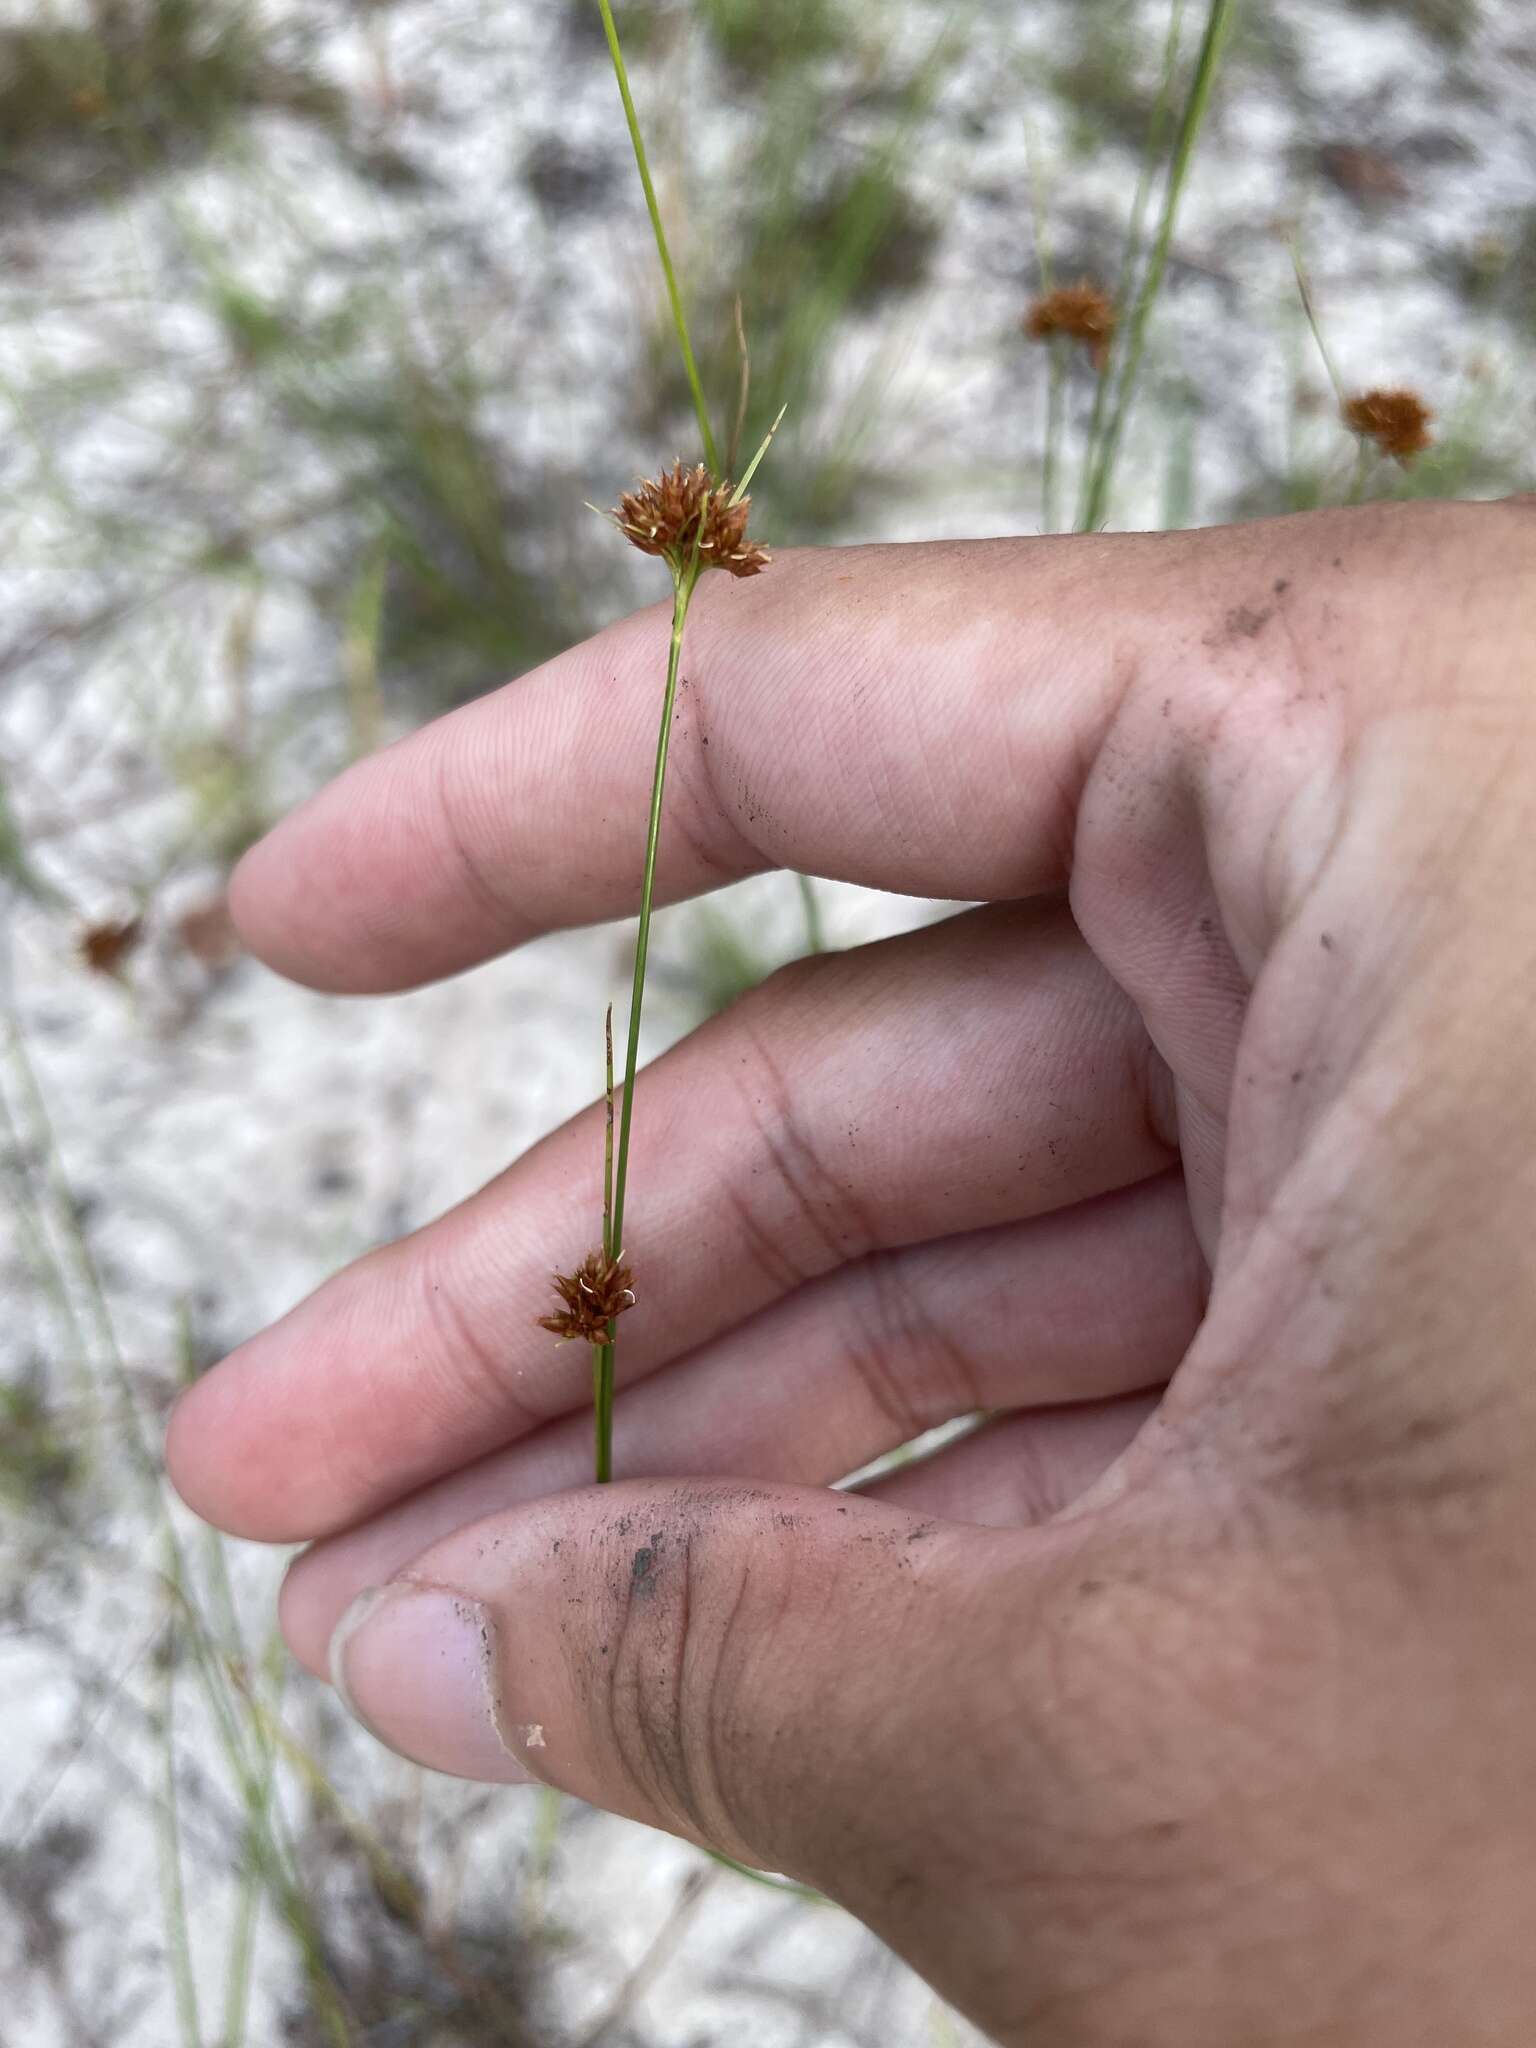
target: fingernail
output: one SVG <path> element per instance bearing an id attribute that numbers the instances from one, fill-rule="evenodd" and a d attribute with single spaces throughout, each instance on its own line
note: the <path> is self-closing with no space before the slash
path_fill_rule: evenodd
<path id="1" fill-rule="evenodd" d="M 485 1782 L 528 1783 L 534 1780 L 504 1739 L 500 1721 L 496 1630 L 482 1605 L 450 1590 L 401 1582 L 360 1594 L 331 1636 L 330 1658 L 333 1683 L 347 1708 L 378 1740 L 405 1757 L 436 1771 Z"/>

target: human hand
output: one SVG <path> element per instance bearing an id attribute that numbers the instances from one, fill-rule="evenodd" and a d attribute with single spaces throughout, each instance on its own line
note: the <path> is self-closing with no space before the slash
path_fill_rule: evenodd
<path id="1" fill-rule="evenodd" d="M 775 864 L 985 905 L 908 937 L 788 969 L 655 1064 L 638 1089 L 629 1246 L 641 1306 L 624 1322 L 615 1486 L 589 1489 L 585 1363 L 533 1327 L 553 1270 L 585 1252 L 600 1205 L 600 1105 L 447 1217 L 350 1268 L 192 1388 L 172 1420 L 169 1465 L 190 1504 L 239 1535 L 321 1539 L 291 1570 L 282 1621 L 297 1656 L 322 1672 L 333 1637 L 353 1707 L 386 1742 L 436 1768 L 511 1783 L 527 1776 L 823 1887 L 1002 2041 L 1058 2048 L 1528 2042 L 1536 1995 L 1536 1653 L 1532 1218 L 1536 1216 L 1536 506 L 1341 511 L 1201 534 L 861 549 L 789 555 L 757 583 L 703 589 L 691 626 L 660 885 L 674 899 Z M 357 993 L 453 972 L 545 930 L 632 909 L 667 617 L 651 610 L 351 771 L 247 856 L 233 902 L 252 949 L 297 979 Z M 858 1496 L 827 1483 L 935 1423 L 973 1410 L 1001 1411 L 990 1427 Z"/>

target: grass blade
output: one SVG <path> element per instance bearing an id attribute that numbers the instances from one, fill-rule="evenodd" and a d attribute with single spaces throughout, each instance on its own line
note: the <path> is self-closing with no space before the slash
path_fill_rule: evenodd
<path id="1" fill-rule="evenodd" d="M 705 458 L 713 476 L 720 476 L 719 456 L 708 414 L 707 406 L 686 320 L 679 284 L 671 257 L 610 0 L 599 0 L 601 15 L 667 291 L 673 321 L 700 430 Z"/>
<path id="2" fill-rule="evenodd" d="M 1346 401 L 1345 390 L 1334 360 L 1325 340 L 1304 266 L 1298 239 L 1293 238 L 1290 245 L 1291 258 L 1301 304 L 1320 357 L 1341 409 Z"/>
<path id="3" fill-rule="evenodd" d="M 1158 90 L 1150 116 L 1142 159 L 1128 219 L 1115 295 L 1117 311 L 1122 322 L 1132 301 L 1136 279 L 1142 270 L 1146 213 L 1171 111 L 1183 31 L 1185 0 L 1173 0 L 1163 51 Z M 1112 373 L 1118 366 L 1118 348 L 1123 338 L 1123 327 L 1118 326 L 1095 390 L 1084 456 L 1078 528 L 1086 531 L 1087 498 L 1102 438 L 1106 405 L 1113 383 Z"/>
<path id="4" fill-rule="evenodd" d="M 739 504 L 745 496 L 784 418 L 788 409 L 787 404 L 781 408 L 735 489 L 730 500 L 730 504 Z"/>
<path id="5" fill-rule="evenodd" d="M 159 1831 L 161 1884 L 167 1946 L 179 2032 L 184 2048 L 202 2048 L 202 2034 L 192 1956 L 182 1855 L 175 1733 L 175 1641 L 180 1617 L 173 1615 L 163 1674 L 161 1710 L 161 1736 L 163 1759 L 161 1826 Z"/>
<path id="6" fill-rule="evenodd" d="M 1162 211 L 1147 266 L 1128 324 L 1123 366 L 1093 465 L 1081 524 L 1086 531 L 1097 530 L 1106 515 L 1111 484 L 1128 412 L 1134 396 L 1144 354 L 1149 318 L 1161 289 L 1187 176 L 1209 104 L 1222 49 L 1237 0 L 1210 0 L 1206 24 L 1168 175 Z"/>

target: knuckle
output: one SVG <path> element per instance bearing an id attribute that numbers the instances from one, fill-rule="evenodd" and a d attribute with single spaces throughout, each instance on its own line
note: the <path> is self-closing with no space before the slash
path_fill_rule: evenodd
<path id="1" fill-rule="evenodd" d="M 775 1288 L 793 1288 L 869 1251 L 878 1233 L 859 1193 L 856 1181 L 827 1156 L 826 1136 L 813 1110 L 802 1099 L 803 1076 L 786 1065 L 775 1050 L 775 1043 L 794 1044 L 796 1034 L 783 1030 L 784 994 L 803 985 L 807 963 L 796 963 L 742 1010 L 737 1029 L 746 1056 L 734 1072 L 754 1167 L 746 1176 L 734 1171 L 721 1181 L 721 1196 L 732 1208 L 742 1240 Z"/>
<path id="2" fill-rule="evenodd" d="M 434 751 L 428 756 L 431 772 L 429 788 L 440 843 L 458 886 L 492 931 L 509 933 L 517 925 L 470 820 L 465 818 L 453 749 L 440 737 Z M 380 912 L 394 918 L 397 908 L 391 901 Z"/>
<path id="3" fill-rule="evenodd" d="M 900 1442 L 911 1441 L 936 1424 L 983 1408 L 974 1363 L 961 1338 L 934 1316 L 920 1284 L 912 1276 L 910 1263 L 897 1253 L 874 1253 L 857 1270 L 863 1284 L 853 1291 L 841 1334 L 840 1353 Z"/>
<path id="4" fill-rule="evenodd" d="M 1498 625 L 1529 604 L 1536 589 L 1536 559 L 1531 548 L 1530 513 L 1517 502 L 1426 501 L 1361 508 L 1351 532 L 1363 538 L 1368 572 L 1352 592 L 1358 619 L 1385 635 L 1398 635 L 1414 652 L 1413 667 L 1426 680 L 1435 672 L 1454 677 L 1459 664 L 1429 659 L 1434 649 L 1474 651 L 1485 643 L 1485 625 Z M 1323 535 L 1328 566 L 1352 567 L 1348 550 L 1340 557 Z"/>
<path id="5" fill-rule="evenodd" d="M 452 1257 L 428 1231 L 415 1240 L 414 1280 L 417 1308 L 415 1322 L 425 1341 L 418 1353 L 417 1397 L 428 1410 L 438 1401 L 449 1415 L 469 1401 L 502 1431 L 536 1428 L 546 1417 L 520 1403 L 509 1386 L 508 1347 L 475 1306 Z"/>

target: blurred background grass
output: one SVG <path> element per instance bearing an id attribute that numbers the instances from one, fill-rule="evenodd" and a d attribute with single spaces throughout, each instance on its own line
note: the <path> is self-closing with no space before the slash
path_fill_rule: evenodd
<path id="1" fill-rule="evenodd" d="M 279 989 L 242 958 L 221 906 L 229 862 L 284 807 L 361 751 L 524 670 L 654 589 L 584 509 L 695 439 L 593 0 L 33 0 L 0 8 L 0 1182 L 0 1544 L 0 1724 L 13 1762 L 0 1789 L 0 1973 L 27 2043 L 456 2042 L 946 2042 L 964 2032 L 841 1920 L 701 1868 L 691 1852 L 547 1799 L 515 1808 L 379 1761 L 268 1640 L 272 1568 L 188 1527 L 163 1495 L 154 1457 L 159 1420 L 178 1381 L 357 1249 L 418 1222 L 591 1092 L 593 985 L 622 972 L 622 933 L 551 942 L 533 963 L 361 1016 Z M 716 421 L 736 417 L 747 340 L 746 448 L 789 406 L 753 527 L 780 544 L 1038 528 L 1048 439 L 1049 357 L 1019 325 L 1047 277 L 1114 279 L 1157 104 L 1170 12 L 1164 1 L 634 0 L 619 9 Z M 1536 25 L 1517 0 L 1243 0 L 1173 245 L 1106 521 L 1174 526 L 1405 492 L 1488 495 L 1529 484 L 1536 321 Z M 798 902 L 770 884 L 665 920 L 663 1037 L 722 1004 L 801 943 Z M 1292 278 L 1296 244 L 1345 384 L 1412 384 L 1437 412 L 1435 446 L 1411 467 L 1357 467 Z M 1095 391 L 1091 365 L 1063 360 L 1054 450 L 1070 506 Z M 836 943 L 903 914 L 840 891 L 828 904 Z M 1174 77 L 1186 77 L 1201 11 L 1191 5 Z"/>

